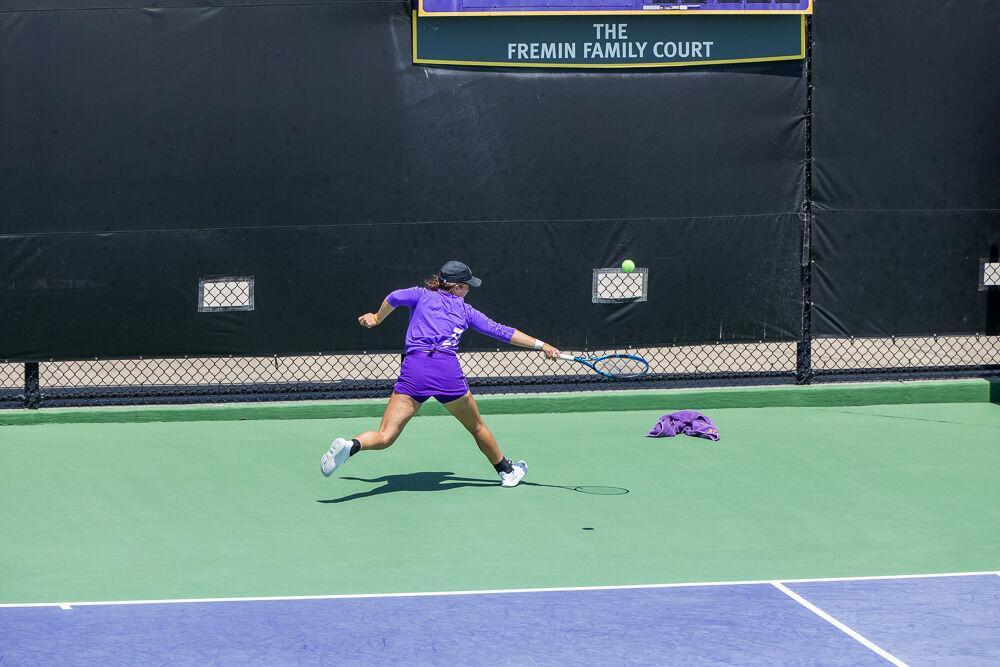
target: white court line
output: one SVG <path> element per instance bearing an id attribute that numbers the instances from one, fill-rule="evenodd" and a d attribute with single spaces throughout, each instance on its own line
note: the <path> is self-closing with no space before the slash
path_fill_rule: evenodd
<path id="1" fill-rule="evenodd" d="M 909 667 L 905 663 L 872 642 L 851 628 L 789 589 L 780 582 L 775 581 L 771 584 L 786 595 L 843 632 L 897 667 Z"/>
<path id="2" fill-rule="evenodd" d="M 383 598 L 460 596 L 559 592 L 653 589 L 763 585 L 773 585 L 775 581 L 793 584 L 798 583 L 811 583 L 882 580 L 911 579 L 1000 575 L 1000 571 L 979 571 L 977 572 L 937 573 L 902 575 L 884 575 L 824 578 L 698 582 L 687 582 L 659 584 L 610 585 L 600 586 L 566 587 L 415 592 L 280 596 L 197 598 L 62 602 L 0 603 L 0 608 L 101 606 L 122 605 L 234 602 L 325 600 Z"/>

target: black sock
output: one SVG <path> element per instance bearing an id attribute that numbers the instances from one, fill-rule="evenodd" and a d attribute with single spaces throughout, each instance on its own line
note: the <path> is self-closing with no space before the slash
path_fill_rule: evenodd
<path id="1" fill-rule="evenodd" d="M 495 469 L 498 473 L 510 473 L 513 469 L 511 460 L 505 457 L 501 459 L 501 461 L 494 465 Z"/>
<path id="2" fill-rule="evenodd" d="M 357 439 L 352 439 L 352 446 L 350 450 L 349 456 L 355 455 L 361 448 L 361 442 Z"/>

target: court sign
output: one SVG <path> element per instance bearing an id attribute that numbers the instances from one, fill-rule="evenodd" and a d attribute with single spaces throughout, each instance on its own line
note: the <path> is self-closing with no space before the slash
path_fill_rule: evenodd
<path id="1" fill-rule="evenodd" d="M 413 12 L 413 62 L 417 64 L 537 68 L 646 68 L 757 62 L 801 59 L 805 57 L 805 16 L 801 14 L 726 15 L 662 14 L 615 15 L 602 14 L 506 15 L 422 16 Z"/>

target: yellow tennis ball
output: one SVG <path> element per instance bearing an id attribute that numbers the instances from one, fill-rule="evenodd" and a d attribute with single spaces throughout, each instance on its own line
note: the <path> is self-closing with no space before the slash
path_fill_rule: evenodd
<path id="1" fill-rule="evenodd" d="M 622 271 L 626 273 L 630 273 L 634 271 L 636 267 L 634 262 L 630 259 L 626 259 L 621 266 Z"/>

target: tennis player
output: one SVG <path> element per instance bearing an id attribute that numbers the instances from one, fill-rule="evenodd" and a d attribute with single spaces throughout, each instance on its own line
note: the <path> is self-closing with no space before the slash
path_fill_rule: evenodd
<path id="1" fill-rule="evenodd" d="M 513 463 L 503 453 L 494 436 L 482 419 L 458 360 L 457 352 L 461 336 L 469 328 L 506 343 L 542 351 L 549 359 L 556 359 L 561 352 L 554 347 L 508 326 L 497 323 L 463 301 L 471 287 L 479 287 L 482 283 L 463 262 L 449 261 L 421 286 L 397 290 L 387 296 L 376 313 L 367 313 L 359 317 L 359 324 L 369 328 L 377 326 L 396 308 L 402 306 L 410 308 L 410 318 L 405 341 L 405 355 L 399 376 L 377 431 L 365 431 L 352 439 L 336 438 L 321 459 L 321 472 L 328 477 L 358 451 L 385 449 L 394 443 L 405 426 L 424 402 L 433 397 L 461 422 L 473 437 L 480 450 L 495 468 L 504 487 L 515 487 L 528 471 L 525 461 Z"/>

